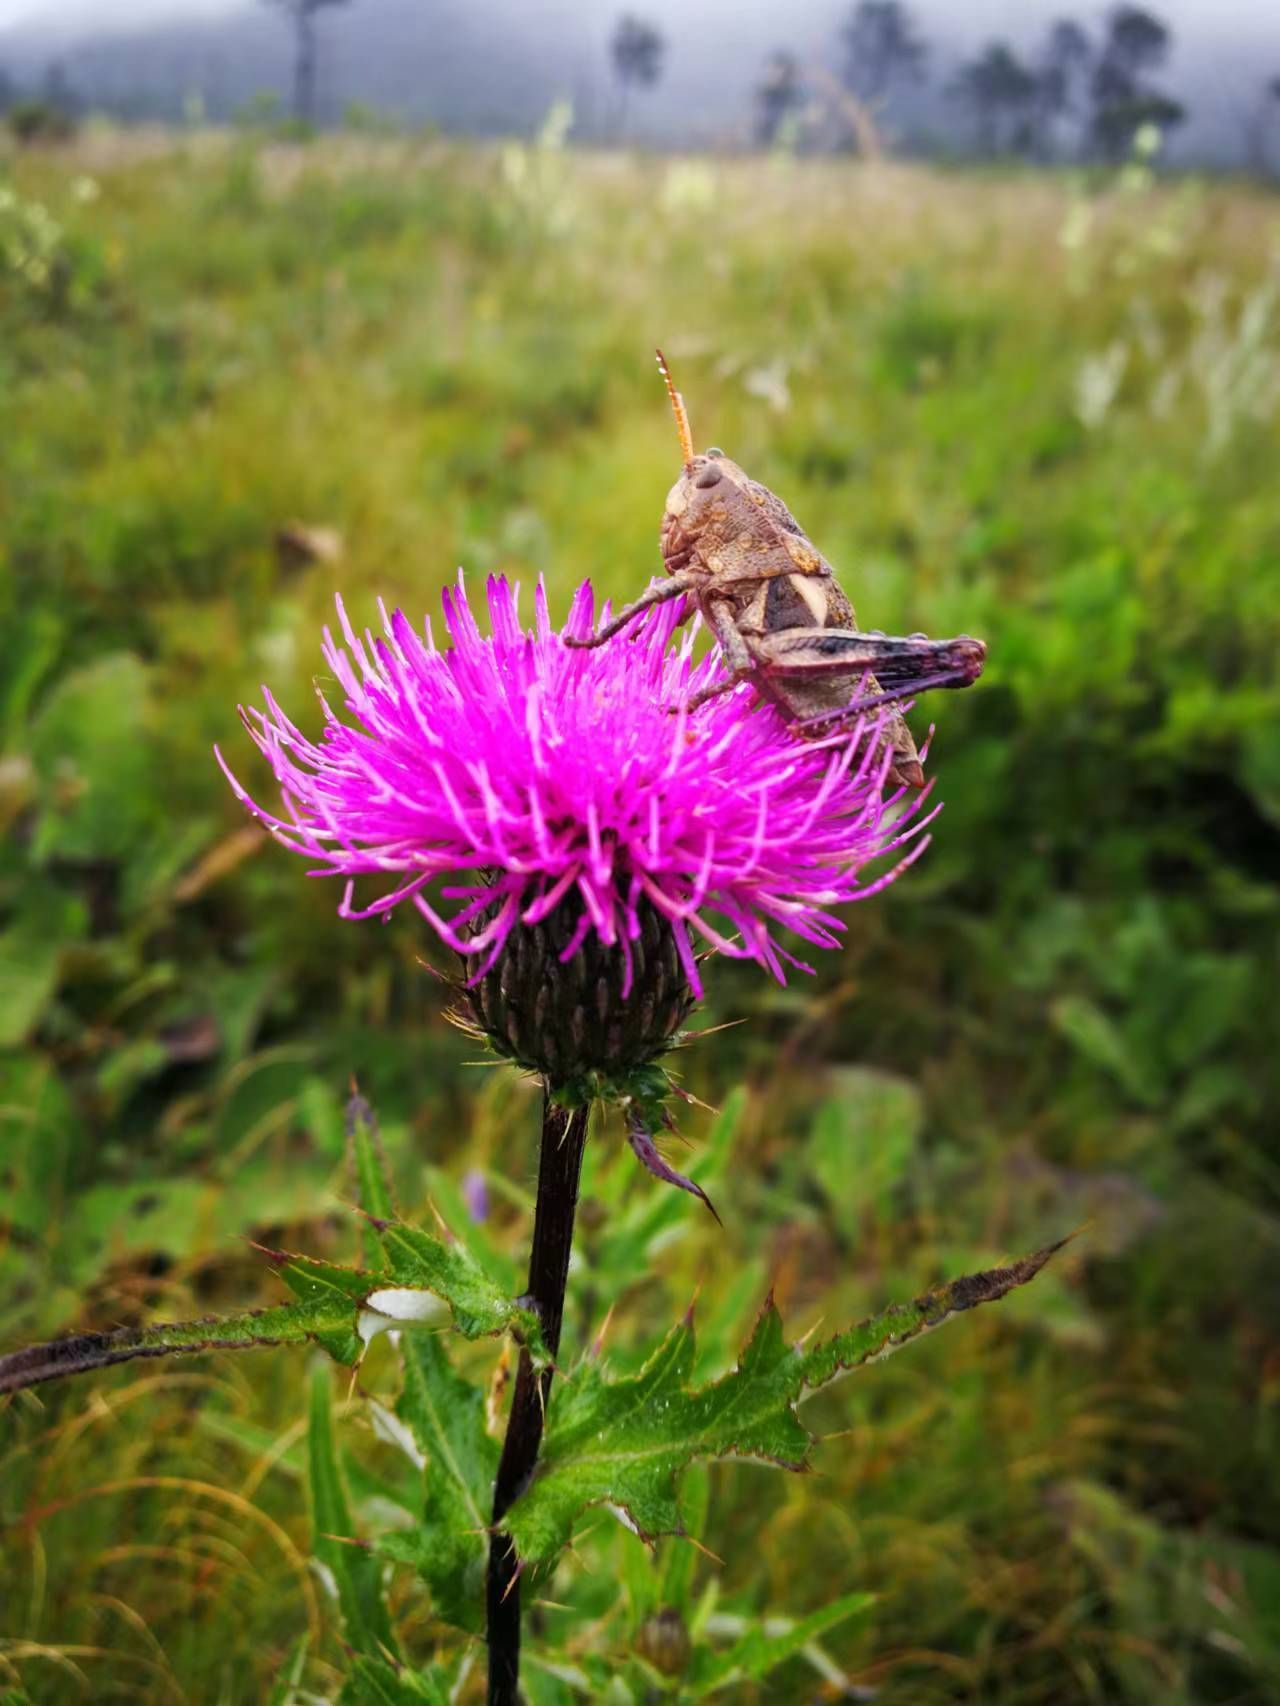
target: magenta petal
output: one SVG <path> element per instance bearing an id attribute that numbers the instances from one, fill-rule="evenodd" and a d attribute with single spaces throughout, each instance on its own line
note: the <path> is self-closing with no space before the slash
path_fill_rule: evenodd
<path id="1" fill-rule="evenodd" d="M 882 889 L 924 844 L 922 798 L 884 797 L 888 755 L 876 713 L 841 735 L 805 743 L 745 685 L 688 715 L 680 707 L 723 674 L 717 654 L 693 661 L 696 622 L 683 626 L 683 600 L 657 606 L 613 641 L 593 651 L 566 647 L 561 635 L 587 636 L 596 607 L 589 582 L 577 590 L 563 631 L 553 629 L 543 586 L 535 589 L 533 632 L 521 626 L 518 591 L 498 576 L 486 583 L 487 633 L 480 631 L 461 578 L 442 597 L 449 646 L 437 651 L 430 630 L 380 606 L 381 635 L 358 630 L 342 603 L 323 645 L 326 673 L 336 684 L 322 704 L 319 739 L 310 739 L 264 688 L 263 705 L 244 720 L 280 785 L 282 804 L 275 813 L 254 803 L 218 754 L 234 790 L 283 845 L 342 882 L 341 913 L 375 918 L 408 901 L 453 949 L 487 965 L 508 933 L 568 906 L 573 951 L 591 936 L 620 947 L 636 939 L 638 901 L 648 900 L 670 921 L 686 972 L 699 988 L 689 930 L 718 953 L 754 959 L 779 980 L 798 964 L 778 933 L 824 948 L 839 945 L 839 907 Z M 487 926 L 478 921 L 488 892 L 496 909 Z"/>

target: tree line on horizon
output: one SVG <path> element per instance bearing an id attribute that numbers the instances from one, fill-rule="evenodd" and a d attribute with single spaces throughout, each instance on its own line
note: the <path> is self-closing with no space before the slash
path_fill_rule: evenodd
<path id="1" fill-rule="evenodd" d="M 993 37 L 946 80 L 941 91 L 965 125 L 965 152 L 982 158 L 1019 157 L 1046 162 L 1074 158 L 1115 162 L 1128 156 L 1145 130 L 1156 143 L 1188 118 L 1187 106 L 1158 83 L 1174 42 L 1171 27 L 1152 10 L 1118 3 L 1107 12 L 1097 35 L 1071 16 L 1053 20 L 1036 50 L 1024 58 L 1009 42 Z M 752 136 L 755 144 L 769 148 L 782 142 L 816 151 L 884 152 L 895 93 L 929 79 L 931 52 L 917 18 L 904 0 L 857 0 L 839 28 L 836 64 L 804 64 L 795 53 L 781 47 L 770 56 L 754 93 Z M 625 131 L 628 92 L 653 87 L 661 77 L 668 45 L 659 26 L 628 12 L 619 19 L 610 41 L 613 70 L 621 91 L 619 131 Z M 1280 75 L 1264 80 L 1244 125 L 1249 163 L 1262 172 L 1270 169 L 1273 143 L 1280 153 Z"/>
<path id="2" fill-rule="evenodd" d="M 939 58 L 907 0 L 858 0 L 845 12 L 829 54 L 805 59 L 784 46 L 772 51 L 762 68 L 739 139 L 766 148 L 785 146 L 802 152 L 929 153 L 1042 162 L 1122 160 L 1142 141 L 1150 154 L 1188 118 L 1188 105 L 1161 81 L 1174 42 L 1170 25 L 1143 5 L 1115 4 L 1093 28 L 1068 15 L 1054 19 L 1034 48 L 1021 52 L 1005 39 L 991 37 L 973 56 L 945 71 L 935 70 Z M 602 133 L 626 142 L 638 98 L 659 84 L 669 62 L 669 43 L 658 23 L 627 11 L 618 18 L 608 38 L 608 57 L 616 98 Z M 0 106 L 19 135 L 63 135 L 89 104 L 72 84 L 61 62 L 53 61 L 36 88 L 20 89 L 0 65 Z M 316 124 L 320 13 L 351 5 L 354 0 L 260 0 L 282 16 L 292 35 L 292 116 L 302 127 Z M 1258 173 L 1280 172 L 1280 75 L 1270 75 L 1241 96 L 1241 138 L 1245 160 Z M 924 96 L 932 96 L 932 126 L 921 121 Z"/>
<path id="3" fill-rule="evenodd" d="M 942 82 L 940 93 L 957 113 L 965 152 L 983 158 L 1021 158 L 1043 162 L 1071 160 L 1117 161 L 1128 156 L 1145 130 L 1156 144 L 1186 120 L 1189 108 L 1158 80 L 1173 47 L 1172 29 L 1157 13 L 1137 5 L 1116 4 L 1106 13 L 1098 30 L 1066 15 L 1053 21 L 1033 51 L 1023 54 L 1004 39 L 992 38 Z M 770 58 L 755 92 L 754 139 L 764 147 L 787 141 L 803 147 L 881 150 L 894 127 L 896 97 L 930 79 L 932 53 L 914 13 L 902 0 L 860 0 L 847 12 L 839 33 L 839 54 L 835 67 L 803 64 L 794 53 L 780 48 Z M 1280 145 L 1280 75 L 1261 83 L 1244 132 L 1250 164 L 1268 170 L 1272 145 Z"/>

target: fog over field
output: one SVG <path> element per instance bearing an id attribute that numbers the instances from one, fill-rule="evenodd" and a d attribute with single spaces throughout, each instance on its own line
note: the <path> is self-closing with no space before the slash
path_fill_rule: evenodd
<path id="1" fill-rule="evenodd" d="M 631 10 L 658 26 L 667 44 L 661 78 L 628 104 L 628 133 L 634 141 L 671 146 L 732 144 L 750 136 L 753 98 L 770 55 L 784 49 L 805 67 L 839 68 L 839 27 L 850 8 L 828 0 L 800 0 L 784 12 L 766 0 L 704 0 L 696 9 L 668 0 L 605 8 L 582 0 L 543 0 L 536 8 L 498 0 L 352 0 L 319 13 L 318 113 L 333 120 L 353 101 L 414 122 L 435 121 L 448 129 L 481 133 L 528 131 L 558 97 L 571 100 L 581 138 L 609 138 L 617 129 L 619 101 L 609 59 L 609 39 L 622 10 Z M 40 82 L 54 61 L 86 101 L 137 117 L 177 117 L 198 97 L 205 113 L 223 119 L 263 90 L 288 91 L 292 49 L 287 22 L 266 6 L 226 0 L 75 0 L 0 0 L 0 71 L 28 84 Z M 1246 128 L 1268 78 L 1280 75 L 1280 14 L 1254 0 L 1168 0 L 1152 9 L 1169 25 L 1173 40 L 1159 82 L 1188 108 L 1188 118 L 1171 139 L 1172 157 L 1230 164 L 1244 156 Z M 929 47 L 929 76 L 917 87 L 900 88 L 886 115 L 889 141 L 930 152 L 963 144 L 963 126 L 948 91 L 960 66 L 994 37 L 1029 55 L 1054 21 L 1067 14 L 1098 33 L 1106 10 L 1097 4 L 1074 9 L 1055 0 L 978 0 L 961 8 L 935 0 L 911 7 Z"/>

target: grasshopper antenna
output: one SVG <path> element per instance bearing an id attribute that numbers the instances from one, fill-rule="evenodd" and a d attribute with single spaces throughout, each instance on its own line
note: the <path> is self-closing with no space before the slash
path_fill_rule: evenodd
<path id="1" fill-rule="evenodd" d="M 693 462 L 694 449 L 689 420 L 682 395 L 675 389 L 666 360 L 659 348 L 656 352 L 657 363 L 668 393 L 673 410 L 684 464 L 686 468 Z"/>

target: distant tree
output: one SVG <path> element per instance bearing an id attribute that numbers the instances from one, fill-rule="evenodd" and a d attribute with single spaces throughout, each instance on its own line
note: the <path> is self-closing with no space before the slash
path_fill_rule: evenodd
<path id="1" fill-rule="evenodd" d="M 961 67 L 951 92 L 972 112 L 978 146 L 981 152 L 992 157 L 1005 152 L 1029 152 L 1033 142 L 1038 85 L 1035 74 L 1019 59 L 1007 42 L 991 41 L 976 59 Z"/>
<path id="2" fill-rule="evenodd" d="M 83 98 L 72 84 L 61 61 L 55 60 L 47 65 L 38 93 L 23 95 L 5 78 L 0 93 L 0 109 L 5 110 L 7 127 L 16 140 L 25 144 L 63 141 L 72 136 L 85 106 Z"/>
<path id="3" fill-rule="evenodd" d="M 1087 79 L 1092 56 L 1092 45 L 1086 30 L 1074 20 L 1060 17 L 1051 26 L 1036 63 L 1035 136 L 1037 150 L 1043 158 L 1053 158 L 1064 121 L 1083 121 L 1087 100 Z"/>
<path id="4" fill-rule="evenodd" d="M 0 112 L 6 111 L 13 104 L 16 97 L 16 88 L 12 80 L 6 71 L 0 66 Z"/>
<path id="5" fill-rule="evenodd" d="M 295 45 L 293 107 L 295 118 L 306 124 L 314 123 L 317 62 L 316 16 L 321 10 L 347 4 L 350 0 L 264 0 L 267 4 L 285 15 L 293 24 Z"/>
<path id="6" fill-rule="evenodd" d="M 1252 170 L 1262 176 L 1270 176 L 1276 169 L 1274 158 L 1280 151 L 1276 147 L 1276 139 L 1280 131 L 1280 75 L 1265 81 L 1244 121 L 1244 137 L 1246 157 Z"/>
<path id="7" fill-rule="evenodd" d="M 1107 159 L 1119 159 L 1131 150 L 1137 131 L 1145 125 L 1154 125 L 1163 131 L 1182 122 L 1186 115 L 1182 104 L 1147 82 L 1148 74 L 1163 65 L 1171 45 L 1171 31 L 1160 18 L 1140 7 L 1123 5 L 1115 7 L 1107 18 L 1107 33 L 1092 72 L 1092 135 L 1098 151 Z"/>
<path id="8" fill-rule="evenodd" d="M 656 25 L 630 14 L 625 14 L 618 22 L 610 42 L 610 52 L 620 91 L 618 126 L 620 133 L 625 133 L 629 95 L 632 88 L 642 89 L 652 87 L 661 77 L 666 49 L 666 39 Z"/>
<path id="9" fill-rule="evenodd" d="M 83 98 L 72 84 L 61 61 L 54 60 L 47 65 L 38 93 L 23 95 L 9 84 L 6 97 L 0 99 L 0 107 L 6 107 L 6 124 L 14 138 L 22 144 L 64 141 L 73 135 L 85 106 Z"/>
<path id="10" fill-rule="evenodd" d="M 40 99 L 51 112 L 60 115 L 68 121 L 73 121 L 80 116 L 84 108 L 83 99 L 73 85 L 62 61 L 53 59 L 46 67 Z"/>
<path id="11" fill-rule="evenodd" d="M 767 147 L 775 143 L 788 120 L 803 107 L 806 97 L 803 75 L 799 63 L 793 54 L 781 49 L 772 54 L 766 64 L 764 76 L 755 93 L 755 134 L 757 142 Z"/>
<path id="12" fill-rule="evenodd" d="M 883 100 L 895 83 L 921 80 L 927 64 L 927 48 L 909 8 L 897 0 L 862 0 L 852 9 L 841 30 L 844 52 L 841 80 L 848 91 L 868 105 Z"/>

